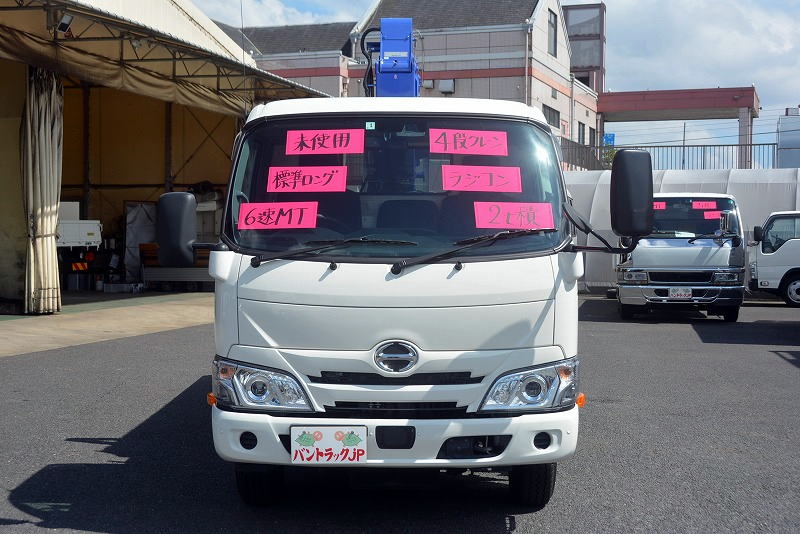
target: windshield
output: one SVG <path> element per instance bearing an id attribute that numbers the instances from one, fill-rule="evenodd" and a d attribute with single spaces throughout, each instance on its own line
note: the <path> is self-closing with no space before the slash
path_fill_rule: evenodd
<path id="1" fill-rule="evenodd" d="M 738 215 L 735 203 L 732 199 L 724 198 L 699 198 L 682 197 L 678 198 L 656 197 L 653 202 L 654 212 L 654 223 L 652 236 L 672 238 L 691 238 L 696 236 L 713 234 L 721 228 L 720 221 L 721 213 L 726 210 L 731 212 L 730 232 L 739 236 L 739 228 Z"/>
<path id="2" fill-rule="evenodd" d="M 509 229 L 562 229 L 472 247 L 461 256 L 522 254 L 552 249 L 565 239 L 566 225 L 561 224 L 562 187 L 558 162 L 549 133 L 526 121 L 430 116 L 332 116 L 273 120 L 257 125 L 245 135 L 236 165 L 224 235 L 234 244 L 251 251 L 266 252 L 292 251 L 316 242 L 368 237 L 368 242 L 326 248 L 313 257 L 390 259 L 436 253 L 463 239 Z"/>

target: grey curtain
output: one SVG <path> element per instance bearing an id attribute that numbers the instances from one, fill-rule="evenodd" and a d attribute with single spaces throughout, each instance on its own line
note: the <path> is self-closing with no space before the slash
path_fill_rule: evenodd
<path id="1" fill-rule="evenodd" d="M 25 288 L 25 313 L 38 314 L 54 313 L 61 310 L 61 300 L 56 243 L 56 230 L 61 186 L 63 138 L 63 87 L 57 76 L 51 72 L 40 68 L 28 67 L 28 88 L 21 135 L 22 165 L 25 210 L 28 228 L 28 237 Z"/>

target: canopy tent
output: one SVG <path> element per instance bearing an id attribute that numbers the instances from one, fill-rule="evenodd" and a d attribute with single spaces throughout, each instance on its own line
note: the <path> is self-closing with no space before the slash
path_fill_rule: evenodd
<path id="1" fill-rule="evenodd" d="M 240 120 L 258 102 L 301 97 L 320 97 L 328 95 L 259 69 L 251 57 L 188 0 L 0 0 L 0 71 L 4 78 L 0 94 L 10 104 L 0 109 L 0 131 L 6 144 L 0 177 L 0 184 L 24 210 L 0 212 L 0 225 L 9 230 L 1 237 L 15 257 L 0 263 L 0 306 L 12 301 L 29 313 L 50 313 L 60 310 L 57 255 L 54 236 L 60 198 L 65 190 L 72 200 L 78 192 L 83 213 L 98 216 L 98 203 L 113 209 L 127 200 L 146 200 L 162 192 L 216 178 L 212 186 L 223 188 L 230 162 L 229 150 Z M 7 141 L 18 136 L 21 128 L 24 136 L 18 148 Z M 17 67 L 27 67 L 28 85 L 19 74 Z M 103 220 L 116 218 L 100 210 Z"/>
<path id="2" fill-rule="evenodd" d="M 254 60 L 188 0 L 0 0 L 0 57 L 35 65 L 85 82 L 128 91 L 162 100 L 234 115 L 245 115 L 256 101 L 327 95 L 257 68 Z"/>
<path id="3" fill-rule="evenodd" d="M 800 169 L 733 169 L 729 170 L 662 170 L 653 172 L 654 189 L 655 193 L 684 192 L 697 192 L 730 194 L 736 197 L 747 239 L 751 238 L 753 226 L 762 224 L 770 213 L 775 211 L 800 210 Z M 616 242 L 617 238 L 611 230 L 610 221 L 609 200 L 611 171 L 573 171 L 565 173 L 566 184 L 577 208 L 600 234 L 611 242 Z M 587 287 L 612 287 L 615 282 L 614 263 L 616 256 L 600 253 L 588 253 L 586 257 L 585 283 Z M 578 243 L 599 246 L 599 242 L 590 236 L 588 240 L 580 233 Z"/>

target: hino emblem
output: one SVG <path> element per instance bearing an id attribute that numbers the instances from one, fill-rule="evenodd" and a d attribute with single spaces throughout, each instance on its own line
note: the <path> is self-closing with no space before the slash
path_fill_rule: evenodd
<path id="1" fill-rule="evenodd" d="M 418 361 L 418 355 L 416 349 L 409 344 L 402 342 L 390 342 L 380 346 L 375 352 L 375 361 L 378 367 L 386 372 L 399 373 L 407 371 L 413 367 Z"/>

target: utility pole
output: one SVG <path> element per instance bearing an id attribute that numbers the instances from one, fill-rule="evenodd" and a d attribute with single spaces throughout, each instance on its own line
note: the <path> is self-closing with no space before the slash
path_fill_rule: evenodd
<path id="1" fill-rule="evenodd" d="M 683 131 L 682 152 L 682 160 L 681 169 L 685 169 L 685 159 L 686 137 L 686 123 L 684 120 L 683 127 Z"/>

